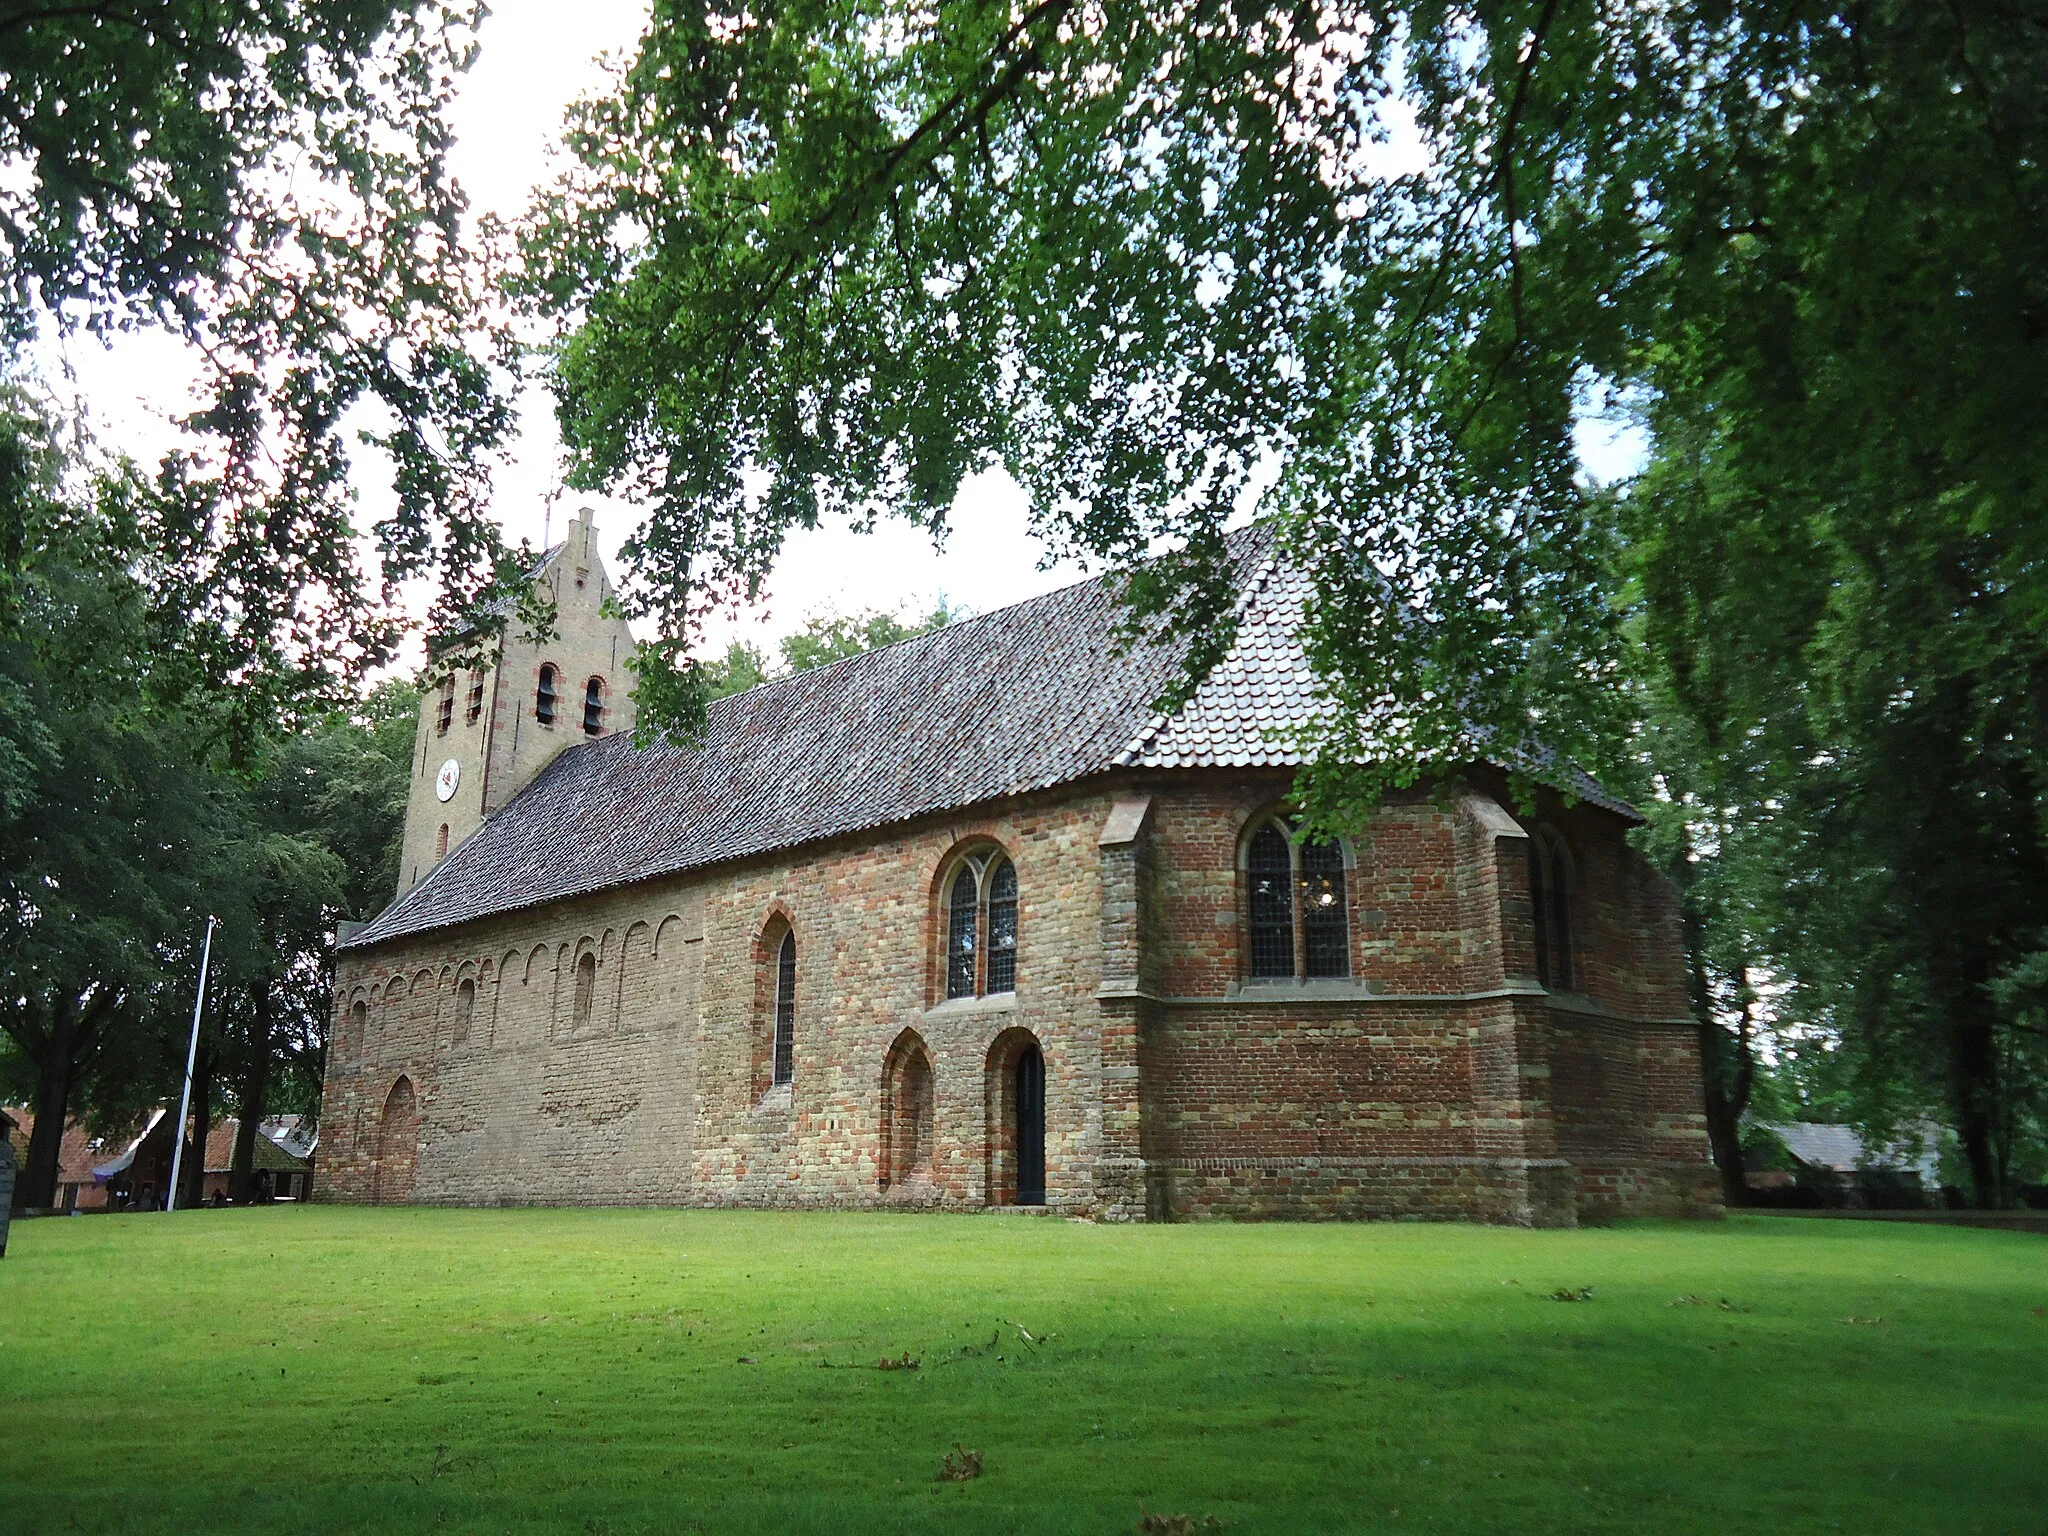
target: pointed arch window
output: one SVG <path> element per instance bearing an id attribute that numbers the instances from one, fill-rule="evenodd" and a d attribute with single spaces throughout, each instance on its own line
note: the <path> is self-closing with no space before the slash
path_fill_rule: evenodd
<path id="1" fill-rule="evenodd" d="M 544 664 L 540 669 L 537 683 L 534 712 L 537 724 L 551 726 L 555 723 L 558 694 L 558 671 L 552 664 Z"/>
<path id="2" fill-rule="evenodd" d="M 1019 929 L 1018 879 L 1013 862 L 997 849 L 962 858 L 946 889 L 946 995 L 948 999 L 1012 993 L 1016 990 Z"/>
<path id="3" fill-rule="evenodd" d="M 777 956 L 772 1069 L 771 1080 L 774 1085 L 790 1084 L 793 1079 L 793 1054 L 797 953 L 793 930 L 783 934 Z"/>
<path id="4" fill-rule="evenodd" d="M 1529 870 L 1537 979 L 1548 990 L 1567 991 L 1574 990 L 1573 900 L 1576 875 L 1568 845 L 1554 827 L 1540 826 L 1528 842 Z"/>
<path id="5" fill-rule="evenodd" d="M 1255 828 L 1247 842 L 1245 854 L 1250 976 L 1255 980 L 1341 978 L 1350 975 L 1347 871 L 1348 861 L 1343 843 L 1302 836 L 1282 817 L 1269 818 Z"/>
<path id="6" fill-rule="evenodd" d="M 596 736 L 602 733 L 604 716 L 604 686 L 602 678 L 593 675 L 586 684 L 582 729 L 586 735 Z"/>

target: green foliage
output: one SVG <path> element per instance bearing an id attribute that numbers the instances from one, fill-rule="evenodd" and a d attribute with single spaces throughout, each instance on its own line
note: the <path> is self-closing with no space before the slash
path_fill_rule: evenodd
<path id="1" fill-rule="evenodd" d="M 346 1209 L 321 1207 L 19 1223 L 0 1271 L 0 1340 L 9 1362 L 10 1446 L 26 1467 L 8 1507 L 24 1529 L 355 1532 L 637 1532 L 697 1523 L 714 1532 L 1044 1536 L 1132 1532 L 1145 1508 L 1209 1516 L 1234 1536 L 1373 1531 L 1829 1535 L 1835 1528 L 1888 1533 L 2033 1529 L 2048 1494 L 2040 1236 L 1764 1218 L 1553 1233 L 1427 1223 L 1113 1226 L 833 1213 Z M 941 1484 L 933 1476 L 956 1443 L 982 1453 L 980 1478 Z M 236 1449 L 230 1465 L 191 1452 L 195 1418 Z M 908 1351 L 920 1369 L 876 1370 Z M 94 1325 L 69 1326 L 88 1296 Z"/>
<path id="2" fill-rule="evenodd" d="M 806 670 L 932 632 L 967 615 L 941 598 L 931 613 L 920 619 L 907 620 L 897 614 L 875 611 L 846 615 L 829 613 L 812 616 L 798 632 L 783 639 L 779 646 L 781 661 L 779 668 L 758 646 L 739 640 L 731 641 L 723 658 L 699 665 L 697 674 L 707 698 L 720 698 L 746 691 L 776 677 Z"/>
<path id="3" fill-rule="evenodd" d="M 966 615 L 949 607 L 942 597 L 932 612 L 923 618 L 906 621 L 897 615 L 876 611 L 847 615 L 827 614 L 814 616 L 795 634 L 784 638 L 779 647 L 787 671 L 803 671 L 935 631 Z"/>
<path id="4" fill-rule="evenodd" d="M 370 532 L 388 599 L 401 581 L 431 571 L 443 577 L 440 617 L 454 616 L 493 574 L 501 540 L 485 504 L 491 460 L 510 429 L 509 403 L 492 370 L 511 359 L 504 333 L 487 323 L 474 234 L 462 229 L 463 197 L 447 178 L 445 106 L 472 56 L 480 7 L 457 0 L 257 0 L 225 7 L 200 0 L 152 0 L 140 6 L 11 5 L 0 25 L 0 352 L 49 331 L 161 326 L 188 342 L 201 362 L 200 402 L 154 475 L 123 488 L 144 557 L 136 566 L 161 636 L 192 684 L 211 687 L 231 747 L 308 698 L 332 697 L 391 654 L 402 621 L 363 567 L 347 472 L 358 433 L 392 464 L 395 509 Z"/>

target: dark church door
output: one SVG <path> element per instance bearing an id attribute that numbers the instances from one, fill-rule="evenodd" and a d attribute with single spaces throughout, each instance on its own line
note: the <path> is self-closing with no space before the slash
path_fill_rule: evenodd
<path id="1" fill-rule="evenodd" d="M 1041 1205 L 1045 1203 L 1045 1072 L 1042 1051 L 1035 1045 L 1029 1045 L 1017 1060 L 1015 1090 L 1017 1175 L 1016 1204 L 1021 1205 Z"/>

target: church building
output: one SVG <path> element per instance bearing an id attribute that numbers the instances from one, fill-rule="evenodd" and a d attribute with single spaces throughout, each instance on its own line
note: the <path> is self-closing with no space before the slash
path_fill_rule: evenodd
<path id="1" fill-rule="evenodd" d="M 715 702 L 699 742 L 633 744 L 626 626 L 604 612 L 607 580 L 586 512 L 534 572 L 557 600 L 557 634 L 540 642 L 514 623 L 483 664 L 440 681 L 423 699 L 397 901 L 340 942 L 322 1124 L 323 1199 L 376 1202 L 1047 1210 L 1102 1219 L 1453 1217 L 1556 1226 L 1613 1215 L 1718 1212 L 1674 891 L 1627 843 L 1639 814 L 1575 769 L 1556 768 L 1533 804 L 1516 804 L 1502 769 L 1484 762 L 1387 801 L 1357 840 L 1320 840 L 1298 825 L 1289 797 L 1301 756 L 1286 734 L 1321 706 L 1297 640 L 1308 584 L 1257 531 L 1235 536 L 1240 623 L 1233 648 L 1174 713 L 1155 710 L 1187 659 L 1174 642 L 1118 642 L 1118 600 L 1091 581 Z"/>

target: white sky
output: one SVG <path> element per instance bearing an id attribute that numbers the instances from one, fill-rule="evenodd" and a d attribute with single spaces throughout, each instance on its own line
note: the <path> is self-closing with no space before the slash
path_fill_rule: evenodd
<path id="1" fill-rule="evenodd" d="M 886 520 L 867 536 L 832 527 L 790 535 L 763 604 L 736 624 L 718 623 L 706 636 L 713 653 L 736 634 L 768 648 L 815 612 L 871 609 L 928 611 L 941 593 L 956 606 L 985 611 L 1035 595 L 1088 574 L 1071 564 L 1040 570 L 1046 547 L 1030 533 L 1027 498 L 1016 483 L 1000 471 L 972 479 L 959 494 L 946 547 L 936 551 L 925 534 Z M 550 175 L 549 150 L 568 103 L 603 83 L 598 55 L 630 52 L 647 18 L 644 0 L 584 0 L 573 8 L 541 0 L 497 0 L 481 31 L 479 56 L 454 105 L 452 171 L 470 194 L 474 212 L 518 216 L 532 187 Z M 121 337 L 111 349 L 79 336 L 57 350 L 104 443 L 149 463 L 176 435 L 171 422 L 185 407 L 192 368 L 181 346 L 166 336 L 146 333 Z M 541 543 L 548 495 L 558 485 L 559 441 L 546 389 L 536 384 L 521 397 L 518 439 L 495 483 L 495 510 L 510 540 Z M 594 508 L 605 556 L 615 569 L 618 544 L 638 521 L 638 510 L 620 499 L 564 492 L 554 507 L 551 530 L 557 535 L 579 505 Z M 1593 474 L 1611 479 L 1635 466 L 1642 450 L 1632 437 L 1589 422 L 1580 431 L 1581 454 Z M 373 465 L 362 466 L 357 477 L 366 526 L 387 493 Z"/>

